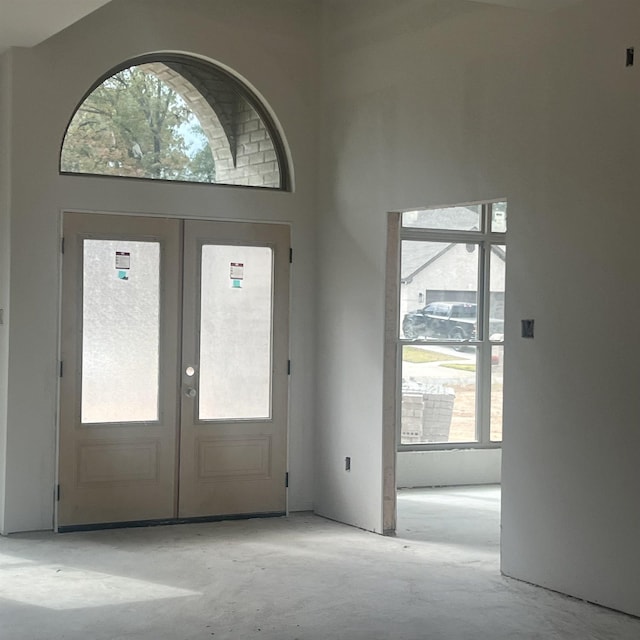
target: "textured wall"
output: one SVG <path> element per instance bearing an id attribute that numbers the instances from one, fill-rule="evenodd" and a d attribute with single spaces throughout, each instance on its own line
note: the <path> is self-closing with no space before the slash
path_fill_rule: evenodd
<path id="1" fill-rule="evenodd" d="M 371 528 L 380 527 L 380 502 L 367 497 L 381 482 L 382 369 L 386 212 L 505 197 L 509 203 L 505 354 L 505 435 L 503 449 L 503 568 L 506 574 L 640 615 L 639 559 L 640 513 L 634 506 L 640 471 L 636 453 L 640 445 L 639 356 L 633 336 L 640 306 L 637 296 L 637 203 L 640 198 L 638 143 L 640 139 L 638 66 L 625 68 L 625 49 L 637 42 L 640 12 L 634 0 L 586 0 L 549 14 L 459 0 L 387 2 L 383 0 L 326 1 L 325 6 L 321 212 L 319 218 L 320 265 L 319 397 L 321 442 L 318 452 L 318 507 L 321 513 Z M 522 318 L 536 318 L 535 339 L 521 340 L 518 327 Z M 624 299 L 626 313 L 614 320 L 610 306 Z M 343 471 L 344 455 L 353 455 L 351 473 Z"/>
<path id="2" fill-rule="evenodd" d="M 289 508 L 310 509 L 313 503 L 313 367 L 304 365 L 314 361 L 314 260 L 315 134 L 307 124 L 317 107 L 316 88 L 312 81 L 317 58 L 315 33 L 317 21 L 313 2 L 270 0 L 221 0 L 183 3 L 172 0 L 115 1 L 36 48 L 15 50 L 10 69 L 14 73 L 12 131 L 16 152 L 12 159 L 11 273 L 12 319 L 10 346 L 13 357 L 7 395 L 8 427 L 7 486 L 5 508 L 5 531 L 51 529 L 53 521 L 56 451 L 57 381 L 59 293 L 59 240 L 61 213 L 66 210 L 130 213 L 210 219 L 273 221 L 290 223 L 297 258 L 292 270 L 291 359 L 300 364 L 291 380 L 289 447 L 290 479 Z M 283 136 L 295 174 L 294 193 L 212 185 L 198 185 L 58 175 L 58 158 L 65 127 L 80 99 L 97 78 L 127 60 L 156 51 L 178 51 L 203 56 L 238 74 L 265 102 Z"/>
<path id="3" fill-rule="evenodd" d="M 4 532 L 4 518 L 7 429 L 7 397 L 9 346 L 10 261 L 10 211 L 11 207 L 10 186 L 10 156 L 12 147 L 11 134 L 11 77 L 10 52 L 0 56 L 0 306 L 3 316 L 3 323 L 0 327 L 0 533 Z"/>

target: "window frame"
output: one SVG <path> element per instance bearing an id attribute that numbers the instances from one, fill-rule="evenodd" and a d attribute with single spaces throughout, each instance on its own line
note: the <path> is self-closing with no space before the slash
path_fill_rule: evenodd
<path id="1" fill-rule="evenodd" d="M 502 447 L 502 440 L 491 440 L 492 349 L 500 345 L 504 355 L 504 331 L 501 340 L 491 340 L 490 334 L 491 256 L 493 246 L 507 247 L 507 232 L 492 231 L 492 212 L 494 204 L 507 204 L 507 198 L 468 203 L 481 208 L 480 229 L 467 231 L 429 228 L 407 227 L 402 225 L 402 211 L 398 216 L 398 263 L 397 282 L 395 347 L 396 367 L 395 393 L 396 397 L 396 448 L 397 452 L 463 449 L 498 449 Z M 417 338 L 409 339 L 402 337 L 399 299 L 402 279 L 400 267 L 403 241 L 432 242 L 472 244 L 478 246 L 477 319 L 476 338 L 466 343 L 476 349 L 476 440 L 471 442 L 446 442 L 401 444 L 402 423 L 402 355 L 404 346 L 451 346 L 451 340 Z M 419 209 L 426 210 L 454 208 L 468 205 L 452 205 Z"/>
<path id="2" fill-rule="evenodd" d="M 221 188 L 235 188 L 257 190 L 272 192 L 294 192 L 292 164 L 283 132 L 270 108 L 258 93 L 242 78 L 233 73 L 227 68 L 211 60 L 187 54 L 168 52 L 156 52 L 133 57 L 116 65 L 97 78 L 76 104 L 67 122 L 59 145 L 58 160 L 58 175 L 74 178 L 94 178 L 112 180 L 139 181 L 150 183 L 192 185 Z M 187 65 L 205 73 L 208 71 L 225 79 L 241 99 L 245 100 L 255 111 L 262 122 L 270 137 L 276 157 L 280 182 L 279 188 L 256 185 L 244 185 L 225 182 L 207 182 L 131 176 L 112 175 L 108 174 L 69 171 L 62 169 L 62 156 L 69 129 L 77 113 L 84 103 L 102 84 L 115 75 L 130 68 L 152 63 L 170 64 L 175 63 Z"/>

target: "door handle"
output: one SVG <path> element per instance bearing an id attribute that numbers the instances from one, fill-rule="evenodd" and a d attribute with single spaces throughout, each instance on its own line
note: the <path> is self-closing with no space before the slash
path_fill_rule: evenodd
<path id="1" fill-rule="evenodd" d="M 188 398 L 192 398 L 192 399 L 196 397 L 197 393 L 196 389 L 192 387 L 190 387 L 185 390 L 185 394 Z"/>

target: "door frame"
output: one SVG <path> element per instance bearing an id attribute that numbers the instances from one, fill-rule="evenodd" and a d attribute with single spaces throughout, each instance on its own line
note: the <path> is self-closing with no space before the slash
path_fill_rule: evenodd
<path id="1" fill-rule="evenodd" d="M 58 264 L 58 321 L 56 409 L 55 436 L 55 474 L 53 485 L 53 532 L 58 532 L 87 530 L 188 523 L 195 522 L 274 517 L 280 515 L 289 516 L 289 487 L 291 396 L 291 372 L 289 367 L 286 388 L 286 418 L 284 426 L 284 451 L 286 474 L 285 498 L 284 513 L 264 513 L 182 518 L 177 517 L 168 519 L 137 521 L 122 523 L 109 523 L 72 526 L 67 528 L 59 526 L 61 413 L 62 344 L 64 232 L 64 219 L 66 214 L 78 214 L 116 216 L 131 218 L 149 218 L 168 219 L 183 222 L 188 221 L 287 226 L 289 230 L 290 253 L 289 258 L 290 267 L 288 286 L 287 325 L 287 346 L 289 357 L 291 353 L 291 317 L 292 313 L 291 296 L 293 273 L 292 265 L 293 224 L 288 221 L 204 216 L 200 217 L 189 215 L 118 211 L 66 208 L 60 210 L 58 218 L 58 242 L 60 258 Z M 175 486 L 175 500 L 178 499 L 179 485 Z M 176 476 L 179 476 L 179 468 L 176 461 Z M 178 324 L 182 325 L 182 313 Z M 179 450 L 177 450 L 177 462 L 179 459 Z M 179 431 L 177 437 L 179 448 Z M 182 349 L 181 343 L 179 347 L 180 353 Z"/>

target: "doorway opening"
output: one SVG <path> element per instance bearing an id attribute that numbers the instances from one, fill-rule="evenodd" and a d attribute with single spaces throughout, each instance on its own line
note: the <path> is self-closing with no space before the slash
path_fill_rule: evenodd
<path id="1" fill-rule="evenodd" d="M 488 201 L 464 205 L 407 211 L 389 215 L 388 231 L 387 310 L 385 364 L 385 451 L 384 528 L 388 533 L 396 529 L 396 491 L 417 487 L 479 485 L 500 483 L 504 341 L 504 309 L 506 258 L 507 203 L 503 201 Z"/>

